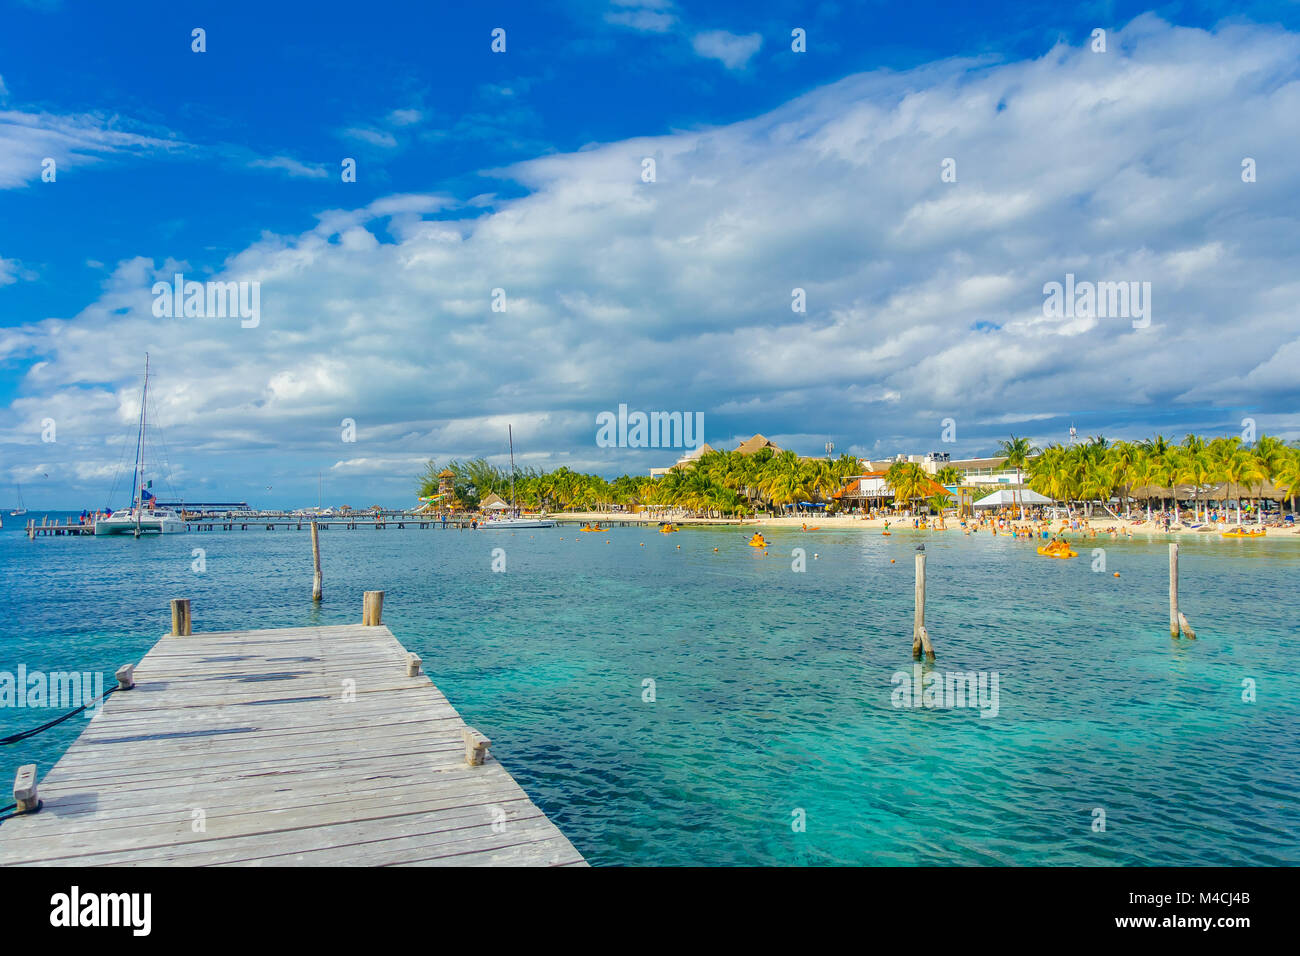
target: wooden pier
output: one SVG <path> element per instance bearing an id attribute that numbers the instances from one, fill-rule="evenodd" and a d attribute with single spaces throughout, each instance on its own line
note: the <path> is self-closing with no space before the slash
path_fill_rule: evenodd
<path id="1" fill-rule="evenodd" d="M 61 524 L 56 521 L 52 522 L 45 516 L 39 523 L 34 519 L 29 519 L 24 529 L 30 541 L 39 536 L 88 535 L 93 535 L 93 525 L 89 524 L 68 522 Z"/>
<path id="2" fill-rule="evenodd" d="M 165 636 L 124 679 L 134 687 L 114 693 L 55 767 L 38 782 L 41 810 L 0 823 L 0 865 L 471 865 L 586 865 L 580 854 L 487 750 L 488 741 L 465 723 L 379 618 L 383 597 L 365 603 L 371 624 Z M 186 606 L 179 631 L 189 631 L 187 601 Z"/>
<path id="3" fill-rule="evenodd" d="M 351 530 L 370 528 L 381 530 L 391 527 L 402 529 L 409 527 L 422 529 L 437 528 L 464 530 L 473 528 L 473 518 L 449 519 L 446 523 L 428 517 L 404 515 L 395 517 L 339 517 L 315 520 L 319 530 L 329 530 L 332 526 Z M 292 517 L 225 517 L 186 518 L 184 523 L 186 532 L 269 530 L 309 530 L 313 522 L 310 518 Z M 31 518 L 23 530 L 31 541 L 37 537 L 70 535 L 94 536 L 94 524 L 71 522 L 64 523 L 52 522 L 46 518 L 38 522 Z"/>
<path id="4" fill-rule="evenodd" d="M 375 516 L 338 516 L 315 519 L 318 530 L 328 530 L 332 527 L 353 530 L 368 528 L 379 530 L 398 528 L 471 530 L 475 524 L 475 518 L 459 516 L 444 522 L 429 516 L 405 514 Z M 314 519 L 296 516 L 216 516 L 184 519 L 186 532 L 310 530 Z M 635 527 L 653 526 L 670 522 L 685 527 L 744 525 L 743 519 L 673 519 L 619 514 L 597 520 L 602 526 Z M 29 539 L 46 536 L 77 535 L 94 536 L 93 524 L 67 523 L 62 524 L 44 519 L 39 523 L 32 518 L 24 529 Z M 598 519 L 569 517 L 561 514 L 545 516 L 557 526 L 587 524 Z"/>

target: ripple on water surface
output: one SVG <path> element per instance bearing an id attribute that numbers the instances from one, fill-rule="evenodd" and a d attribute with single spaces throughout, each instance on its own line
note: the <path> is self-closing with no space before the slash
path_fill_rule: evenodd
<path id="1" fill-rule="evenodd" d="M 312 608 L 307 534 L 282 529 L 152 538 L 26 540 L 17 528 L 0 529 L 0 668 L 104 670 L 141 656 L 168 627 L 167 599 L 190 596 L 197 630 L 356 622 L 362 589 L 385 589 L 385 619 L 464 716 L 494 740 L 494 752 L 591 862 L 621 864 L 1296 864 L 1300 824 L 1296 583 L 1300 562 L 1298 542 L 1190 539 L 1182 547 L 1183 604 L 1201 639 L 1174 643 L 1167 636 L 1167 548 L 1163 541 L 1097 542 L 1106 551 L 1107 573 L 1092 573 L 1089 547 L 1074 561 L 1039 560 L 1028 542 L 989 536 L 770 531 L 768 555 L 747 547 L 737 530 L 688 529 L 670 537 L 631 527 L 583 537 L 571 527 L 518 534 L 399 529 L 322 532 L 326 601 Z M 998 713 L 895 708 L 893 675 L 909 676 L 914 545 L 928 545 L 928 620 L 943 671 L 998 673 Z M 32 759 L 48 769 L 81 729 L 75 720 L 5 751 L 5 775 Z M 23 729 L 47 713 L 0 709 L 0 732 Z M 490 571 L 494 547 L 506 549 L 507 572 Z M 806 572 L 791 571 L 794 547 L 808 551 Z M 191 571 L 195 546 L 205 549 L 206 573 Z M 1246 678 L 1256 681 L 1257 702 L 1241 700 Z M 1106 831 L 1092 829 L 1097 809 L 1105 811 Z"/>

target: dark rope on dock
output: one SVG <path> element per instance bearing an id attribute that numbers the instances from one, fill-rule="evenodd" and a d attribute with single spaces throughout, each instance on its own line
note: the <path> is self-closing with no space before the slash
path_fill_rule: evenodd
<path id="1" fill-rule="evenodd" d="M 0 746 L 13 744 L 31 737 L 55 726 L 84 711 L 88 708 L 106 699 L 121 688 L 113 687 L 106 691 L 101 695 L 93 700 L 63 715 L 35 728 L 5 737 L 0 738 Z"/>
<path id="2" fill-rule="evenodd" d="M 22 815 L 38 812 L 43 806 L 43 801 L 38 801 L 35 807 L 26 810 L 18 811 L 16 802 L 4 808 L 0 808 L 0 823 L 12 818 Z"/>

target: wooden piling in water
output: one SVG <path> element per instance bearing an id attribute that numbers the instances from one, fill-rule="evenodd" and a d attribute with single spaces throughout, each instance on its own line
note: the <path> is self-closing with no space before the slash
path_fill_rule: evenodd
<path id="1" fill-rule="evenodd" d="M 1179 576 L 1178 563 L 1179 547 L 1177 543 L 1169 543 L 1169 592 L 1170 614 L 1170 630 L 1171 638 L 1176 639 L 1180 636 L 1179 605 L 1178 600 L 1178 586 Z"/>
<path id="2" fill-rule="evenodd" d="M 929 661 L 934 661 L 936 657 L 925 626 L 926 574 L 926 554 L 922 552 L 916 554 L 915 565 L 915 600 L 912 653 L 914 659 L 919 660 L 923 652 Z"/>
<path id="3" fill-rule="evenodd" d="M 1196 640 L 1196 633 L 1179 607 L 1179 576 L 1178 563 L 1179 545 L 1172 542 L 1169 546 L 1169 568 L 1170 630 L 1171 638 L 1177 639 L 1180 635 L 1192 640 Z"/>
<path id="4" fill-rule="evenodd" d="M 192 635 L 191 624 L 190 599 L 174 599 L 170 601 L 172 625 L 171 636 L 188 636 Z"/>
<path id="5" fill-rule="evenodd" d="M 366 626 L 380 626 L 382 622 L 382 610 L 385 591 L 365 591 L 363 597 L 363 617 L 362 624 Z"/>
<path id="6" fill-rule="evenodd" d="M 310 525 L 311 543 L 313 556 L 314 570 L 312 600 L 316 603 L 322 599 L 322 573 L 319 540 L 319 532 L 317 522 L 313 520 Z"/>

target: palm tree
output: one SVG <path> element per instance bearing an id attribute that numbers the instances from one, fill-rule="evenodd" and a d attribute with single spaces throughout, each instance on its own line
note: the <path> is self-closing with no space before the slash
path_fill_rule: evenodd
<path id="1" fill-rule="evenodd" d="M 1265 472 L 1257 457 L 1250 451 L 1239 446 L 1239 439 L 1233 437 L 1217 461 L 1219 473 L 1226 482 L 1229 489 L 1236 488 L 1237 525 L 1242 525 L 1242 511 L 1240 488 L 1243 483 L 1262 480 Z"/>
<path id="2" fill-rule="evenodd" d="M 1144 497 L 1146 505 L 1146 522 L 1151 522 L 1150 487 L 1158 482 L 1158 469 L 1159 465 L 1152 453 L 1150 442 L 1141 442 L 1136 447 L 1136 451 L 1129 470 L 1129 486 L 1130 494 L 1134 488 L 1142 488 L 1146 493 Z"/>
<path id="3" fill-rule="evenodd" d="M 1029 438 L 1017 438 L 1013 433 L 1008 441 L 999 441 L 999 453 L 1004 457 L 1003 466 L 1016 469 L 1017 484 L 1013 494 L 1019 504 L 1020 518 L 1024 519 L 1024 512 L 1023 503 L 1019 502 L 1019 487 L 1021 483 L 1021 472 L 1025 468 L 1030 457 L 1039 454 L 1039 449 L 1033 446 Z"/>
<path id="4" fill-rule="evenodd" d="M 1200 520 L 1200 498 L 1201 486 L 1209 482 L 1212 474 L 1210 461 L 1205 440 L 1193 434 L 1187 434 L 1182 444 L 1177 458 L 1180 480 L 1193 485 L 1194 505 L 1194 520 Z"/>
<path id="5" fill-rule="evenodd" d="M 836 464 L 831 461 L 819 459 L 806 461 L 808 474 L 807 485 L 812 494 L 817 500 L 822 502 L 829 501 L 831 496 L 842 486 L 843 482 L 837 471 Z"/>
<path id="6" fill-rule="evenodd" d="M 1283 441 L 1272 436 L 1260 435 L 1252 449 L 1253 454 L 1257 461 L 1261 475 L 1260 482 L 1275 482 L 1275 476 L 1288 457 L 1289 449 Z"/>
<path id="7" fill-rule="evenodd" d="M 1053 503 L 1062 497 L 1061 488 L 1064 476 L 1063 458 L 1064 450 L 1059 444 L 1051 443 L 1036 457 L 1029 461 L 1026 470 L 1026 478 L 1029 487 L 1036 492 L 1052 499 Z"/>
<path id="8" fill-rule="evenodd" d="M 1173 463 L 1174 449 L 1165 437 L 1159 434 L 1144 443 L 1149 462 L 1151 479 L 1156 485 L 1169 488 L 1176 497 L 1177 469 Z M 1165 500 L 1162 494 L 1161 501 L 1161 510 L 1165 511 Z"/>
<path id="9" fill-rule="evenodd" d="M 894 493 L 896 508 L 900 499 L 906 507 L 915 498 L 919 497 L 925 489 L 929 479 L 920 465 L 912 462 L 896 461 L 887 470 L 884 477 L 885 482 Z"/>
<path id="10" fill-rule="evenodd" d="M 1112 476 L 1116 487 L 1122 487 L 1124 491 L 1123 498 L 1126 516 L 1131 517 L 1131 500 L 1129 494 L 1133 486 L 1132 476 L 1134 465 L 1138 459 L 1140 452 L 1139 446 L 1125 441 L 1117 441 L 1109 447 L 1108 456 L 1112 471 Z"/>
<path id="11" fill-rule="evenodd" d="M 1280 492 L 1289 499 L 1292 513 L 1296 512 L 1295 501 L 1297 491 L 1300 487 L 1300 452 L 1294 449 L 1287 449 L 1285 455 L 1280 458 L 1273 473 L 1272 480 L 1278 487 Z"/>
<path id="12" fill-rule="evenodd" d="M 764 480 L 759 483 L 762 493 L 774 504 L 778 506 L 797 502 L 807 494 L 806 477 L 797 454 L 792 451 L 786 450 L 767 461 L 763 470 Z"/>
<path id="13" fill-rule="evenodd" d="M 959 485 L 962 479 L 962 471 L 954 466 L 949 465 L 937 470 L 934 476 L 934 480 L 941 485 Z"/>
<path id="14" fill-rule="evenodd" d="M 1087 510 L 1090 517 L 1093 500 L 1099 500 L 1105 509 L 1115 486 L 1114 470 L 1108 454 L 1105 439 L 1099 436 L 1084 444 L 1075 447 L 1079 452 L 1079 466 L 1078 475 L 1079 495 L 1086 503 Z"/>
<path id="15" fill-rule="evenodd" d="M 952 501 L 952 496 L 946 492 L 936 493 L 930 496 L 926 502 L 929 507 L 934 513 L 942 515 L 944 509 L 950 506 Z"/>

